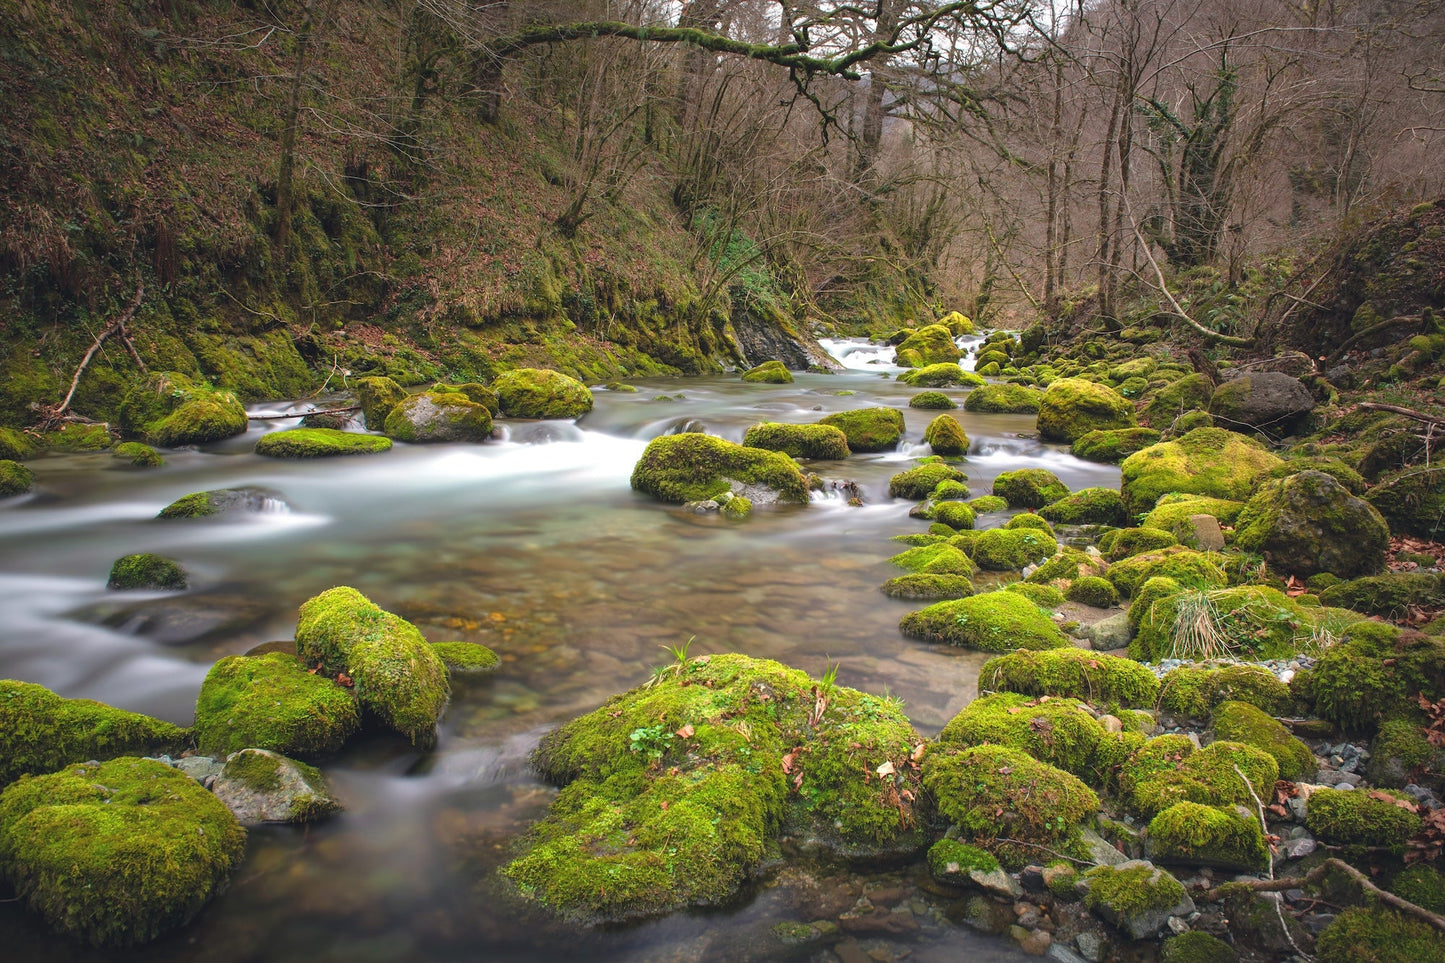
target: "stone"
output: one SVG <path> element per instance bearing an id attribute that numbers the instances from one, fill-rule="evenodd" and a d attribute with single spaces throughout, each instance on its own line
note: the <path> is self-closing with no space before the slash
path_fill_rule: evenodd
<path id="1" fill-rule="evenodd" d="M 1088 637 L 1094 649 L 1100 651 L 1106 651 L 1126 648 L 1135 633 L 1126 611 L 1101 620 L 1088 628 Z"/>
<path id="2" fill-rule="evenodd" d="M 1225 541 L 1217 518 L 1207 514 L 1195 514 L 1188 516 L 1188 523 L 1192 530 L 1195 544 L 1200 551 L 1213 552 L 1223 551 L 1225 547 Z"/>
<path id="3" fill-rule="evenodd" d="M 1085 902 L 1089 908 L 1133 939 L 1152 939 L 1160 933 L 1171 916 L 1182 916 L 1195 912 L 1195 905 L 1181 884 L 1171 874 L 1145 860 L 1132 860 L 1113 866 L 1099 866 L 1085 873 L 1082 881 L 1086 887 Z"/>
<path id="4" fill-rule="evenodd" d="M 312 767 L 264 749 L 246 749 L 231 754 L 210 788 L 243 825 L 267 822 L 305 823 L 331 816 L 341 811 L 342 805 L 331 793 L 322 772 Z"/>
<path id="5" fill-rule="evenodd" d="M 1101 960 L 1104 945 L 1102 938 L 1097 934 L 1087 930 L 1076 935 L 1074 942 L 1081 956 L 1089 963 L 1097 963 Z"/>
<path id="6" fill-rule="evenodd" d="M 1344 579 L 1383 571 L 1391 533 L 1387 524 L 1375 507 L 1354 495 L 1333 476 L 1317 471 L 1305 471 L 1263 484 L 1236 518 L 1235 548 L 1260 554 L 1279 572 L 1305 577 L 1327 571 Z"/>
<path id="7" fill-rule="evenodd" d="M 1292 434 L 1301 428 L 1315 404 L 1314 396 L 1298 379 L 1280 372 L 1261 372 L 1244 375 L 1219 385 L 1214 391 L 1209 402 L 1209 412 L 1217 423 L 1253 430 L 1278 438 Z"/>

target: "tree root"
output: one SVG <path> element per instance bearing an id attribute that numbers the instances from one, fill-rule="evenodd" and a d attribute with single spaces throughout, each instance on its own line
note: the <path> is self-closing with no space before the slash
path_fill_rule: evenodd
<path id="1" fill-rule="evenodd" d="M 1445 917 L 1378 887 L 1362 872 L 1339 858 L 1331 857 L 1318 865 L 1304 876 L 1278 879 L 1230 882 L 1214 888 L 1205 893 L 1202 898 L 1211 902 L 1220 900 L 1233 892 L 1245 891 L 1258 892 L 1280 892 L 1291 889 L 1302 889 L 1308 885 L 1316 885 L 1332 870 L 1344 873 L 1363 890 L 1381 903 L 1426 923 L 1445 934 Z"/>

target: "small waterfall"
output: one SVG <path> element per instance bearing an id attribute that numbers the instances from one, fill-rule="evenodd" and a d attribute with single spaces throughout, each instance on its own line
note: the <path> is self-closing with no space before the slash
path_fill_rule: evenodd
<path id="1" fill-rule="evenodd" d="M 820 339 L 819 344 L 836 360 L 848 370 L 885 370 L 896 369 L 895 360 L 895 350 L 893 346 L 876 344 L 860 339 Z"/>

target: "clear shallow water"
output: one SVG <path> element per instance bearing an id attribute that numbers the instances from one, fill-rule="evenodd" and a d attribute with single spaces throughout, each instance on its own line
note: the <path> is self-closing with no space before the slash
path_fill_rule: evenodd
<path id="1" fill-rule="evenodd" d="M 799 375 L 792 386 L 746 385 L 731 377 L 639 381 L 637 394 L 598 390 L 596 409 L 578 423 L 507 423 L 509 440 L 482 445 L 398 446 L 383 455 L 300 463 L 263 459 L 250 452 L 257 437 L 291 422 L 254 422 L 249 434 L 199 451 L 172 452 L 161 470 L 133 471 L 103 454 L 33 460 L 38 493 L 0 503 L 0 674 L 189 724 L 199 683 L 214 659 L 294 634 L 297 605 L 332 585 L 347 584 L 417 624 L 429 639 L 481 641 L 502 656 L 501 670 L 485 681 L 458 680 L 439 746 L 425 757 L 382 737 L 352 747 L 325 767 L 349 811 L 321 827 L 254 829 L 248 858 L 227 892 L 187 929 L 133 957 L 160 960 L 552 959 L 582 950 L 602 959 L 771 959 L 785 952 L 768 931 L 776 922 L 837 917 L 866 889 L 904 892 L 921 927 L 885 940 L 915 959 L 1016 959 L 1013 945 L 946 922 L 949 900 L 914 889 L 912 868 L 862 873 L 807 864 L 783 868 L 732 908 L 675 916 L 614 932 L 583 934 L 519 918 L 486 891 L 508 839 L 542 813 L 554 792 L 529 774 L 525 756 L 547 729 L 640 682 L 670 657 L 661 647 L 694 638 L 691 654 L 732 651 L 774 658 L 818 675 L 836 661 L 841 684 L 902 697 L 916 726 L 931 735 L 973 698 L 981 655 L 904 640 L 895 625 L 914 606 L 882 597 L 877 585 L 897 573 L 885 560 L 902 547 L 888 537 L 925 528 L 887 495 L 887 479 L 926 451 L 920 434 L 934 413 L 905 408 L 912 393 L 889 363 L 838 375 Z M 880 404 L 904 408 L 909 431 L 899 451 L 810 465 L 827 479 L 853 479 L 865 493 L 861 509 L 824 496 L 805 507 L 762 508 L 744 523 L 688 514 L 632 493 L 627 479 L 647 440 L 692 421 L 735 441 L 757 420 L 811 422 L 828 412 Z M 1117 471 L 1027 439 L 1032 417 L 972 414 L 959 410 L 975 452 L 964 466 L 975 494 L 986 493 L 998 472 L 1035 465 L 1055 471 L 1071 488 L 1118 483 Z M 155 520 L 160 508 L 188 492 L 243 484 L 275 491 L 273 511 L 235 521 Z M 115 557 L 145 550 L 176 557 L 192 576 L 186 593 L 107 593 L 103 585 Z M 22 960 L 103 958 L 45 935 L 15 904 L 0 904 L 0 939 Z M 859 934 L 865 950 L 885 936 Z"/>

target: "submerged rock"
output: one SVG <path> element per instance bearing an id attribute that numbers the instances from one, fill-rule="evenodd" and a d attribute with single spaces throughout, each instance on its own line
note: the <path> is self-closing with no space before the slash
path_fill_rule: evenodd
<path id="1" fill-rule="evenodd" d="M 211 790 L 242 824 L 253 824 L 266 822 L 305 823 L 320 820 L 340 812 L 343 807 L 331 793 L 324 776 L 319 770 L 275 752 L 257 748 L 248 748 L 228 755 L 223 767 L 212 783 Z"/>
<path id="2" fill-rule="evenodd" d="M 217 515 L 251 513 L 256 514 L 286 509 L 286 504 L 279 492 L 257 487 L 239 487 L 194 493 L 184 496 L 162 509 L 157 517 L 166 519 L 207 517 Z"/>
<path id="3" fill-rule="evenodd" d="M 150 553 L 123 556 L 112 564 L 106 588 L 114 590 L 148 589 L 167 590 L 184 590 L 188 585 L 186 573 L 174 560 Z"/>

